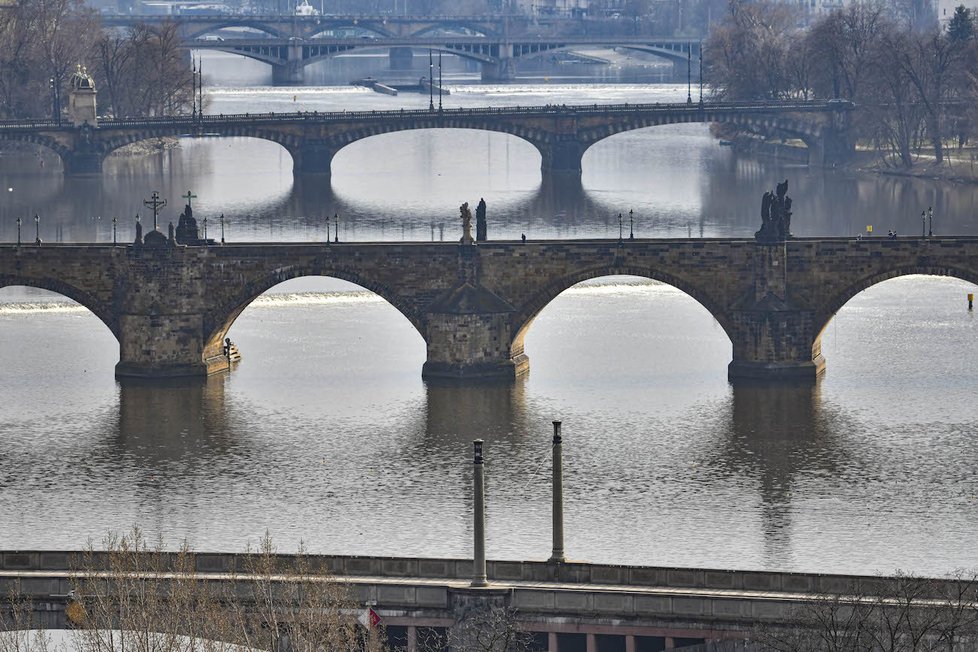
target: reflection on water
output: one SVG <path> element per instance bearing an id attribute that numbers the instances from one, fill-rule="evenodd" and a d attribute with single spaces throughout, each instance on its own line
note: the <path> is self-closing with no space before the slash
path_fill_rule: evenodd
<path id="1" fill-rule="evenodd" d="M 285 549 L 304 539 L 311 550 L 332 553 L 467 557 L 470 553 L 471 439 L 486 439 L 489 557 L 544 559 L 550 554 L 549 460 L 552 419 L 564 421 L 567 549 L 572 558 L 602 562 L 842 572 L 906 569 L 936 572 L 973 564 L 973 535 L 978 519 L 975 383 L 977 324 L 963 308 L 972 285 L 951 279 L 913 277 L 885 282 L 858 295 L 831 321 L 822 339 L 828 374 L 815 386 L 758 387 L 727 384 L 731 342 L 707 311 L 685 294 L 662 284 L 613 279 L 568 290 L 539 313 L 526 337 L 531 373 L 516 384 L 454 387 L 421 382 L 426 345 L 414 327 L 388 303 L 334 279 L 297 279 L 245 309 L 229 333 L 245 356 L 232 374 L 201 382 L 160 385 L 114 381 L 119 343 L 87 310 L 17 287 L 0 291 L 0 548 L 74 548 L 137 523 L 174 541 L 187 536 L 198 549 L 240 550 L 268 529 Z M 790 178 L 797 235 L 852 235 L 869 224 L 915 234 L 921 206 L 935 206 L 935 232 L 977 233 L 971 210 L 978 187 L 862 176 L 739 158 L 715 143 L 704 126 L 682 125 L 616 135 L 587 151 L 583 176 L 540 175 L 538 152 L 512 136 L 458 130 L 412 132 L 358 142 L 339 153 L 331 180 L 293 179 L 288 154 L 272 143 L 243 139 L 184 141 L 179 149 L 147 159 L 112 159 L 100 178 L 64 179 L 55 163 L 17 154 L 0 159 L 0 226 L 0 240 L 16 238 L 15 218 L 39 212 L 44 241 L 110 241 L 116 216 L 120 242 L 132 238 L 133 216 L 153 189 L 172 199 L 163 224 L 180 212 L 179 194 L 194 190 L 196 217 L 218 238 L 217 214 L 226 213 L 228 240 L 313 240 L 325 237 L 324 216 L 340 214 L 340 240 L 458 238 L 457 207 L 463 201 L 488 201 L 490 238 L 617 236 L 618 214 L 632 212 L 637 237 L 744 236 L 754 233 L 761 194 L 779 179 Z M 427 98 L 385 98 L 353 89 L 210 89 L 211 112 L 384 108 Z M 659 87 L 513 86 L 461 88 L 451 106 L 667 99 Z"/>

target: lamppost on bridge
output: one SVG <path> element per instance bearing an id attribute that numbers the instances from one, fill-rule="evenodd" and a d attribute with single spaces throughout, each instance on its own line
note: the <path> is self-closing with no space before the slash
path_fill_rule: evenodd
<path id="1" fill-rule="evenodd" d="M 94 241 L 98 243 L 98 235 L 99 231 L 98 226 L 100 224 L 101 216 L 96 216 L 92 218 L 95 226 L 94 233 L 95 233 L 94 237 Z"/>
<path id="2" fill-rule="evenodd" d="M 334 213 L 334 218 L 333 216 L 334 224 L 334 242 L 338 243 L 338 221 L 339 221 L 338 217 L 338 213 Z"/>
<path id="3" fill-rule="evenodd" d="M 225 217 L 223 213 L 222 213 L 219 218 L 221 226 L 221 244 L 224 245 L 225 243 Z"/>
<path id="4" fill-rule="evenodd" d="M 687 84 L 688 88 L 687 99 L 687 104 L 692 104 L 691 91 L 691 46 L 690 42 L 687 42 Z"/>
<path id="5" fill-rule="evenodd" d="M 21 230 L 22 220 L 19 216 L 16 220 L 17 228 L 17 245 L 20 246 L 21 244 Z"/>
<path id="6" fill-rule="evenodd" d="M 631 209 L 629 211 L 630 233 L 629 238 L 631 240 L 635 239 L 634 238 L 633 223 L 633 210 Z"/>
<path id="7" fill-rule="evenodd" d="M 429 75 L 428 79 L 429 85 L 429 111 L 434 111 L 433 96 L 433 92 L 434 88 L 433 81 L 433 64 L 432 51 L 429 47 Z"/>
<path id="8" fill-rule="evenodd" d="M 703 41 L 700 41 L 700 106 L 703 106 Z"/>
<path id="9" fill-rule="evenodd" d="M 929 207 L 927 212 L 928 220 L 928 237 L 932 237 L 932 225 L 933 211 L 932 207 Z"/>
<path id="10" fill-rule="evenodd" d="M 439 54 L 439 59 L 438 63 L 439 71 L 439 82 L 438 86 L 439 94 L 439 101 L 438 110 L 441 114 L 442 110 L 442 53 L 440 49 Z"/>
<path id="11" fill-rule="evenodd" d="M 113 245 L 117 245 L 117 218 L 113 216 L 112 221 L 113 241 Z"/>
<path id="12" fill-rule="evenodd" d="M 922 238 L 927 236 L 926 235 L 926 211 L 922 211 L 921 213 L 922 229 Z"/>
<path id="13" fill-rule="evenodd" d="M 39 247 L 41 244 L 41 240 L 39 236 L 39 221 L 40 219 L 39 214 L 35 214 L 34 218 L 36 229 L 36 233 L 35 244 Z"/>
<path id="14" fill-rule="evenodd" d="M 203 229 L 203 237 L 205 245 L 205 247 L 208 243 L 207 238 L 207 223 L 208 219 L 207 219 L 206 215 L 205 215 L 202 221 Z"/>
<path id="15" fill-rule="evenodd" d="M 51 90 L 52 106 L 52 119 L 60 126 L 61 122 L 60 109 L 59 92 L 55 77 L 51 77 L 49 80 L 49 85 Z"/>
<path id="16" fill-rule="evenodd" d="M 619 242 L 620 244 L 623 240 L 623 217 L 622 213 L 619 213 L 618 217 L 619 225 Z"/>

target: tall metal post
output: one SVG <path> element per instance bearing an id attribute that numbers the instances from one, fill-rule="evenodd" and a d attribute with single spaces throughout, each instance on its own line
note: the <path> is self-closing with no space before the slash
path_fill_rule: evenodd
<path id="1" fill-rule="evenodd" d="M 485 510 L 483 440 L 477 438 L 474 442 L 473 488 L 474 492 L 474 520 L 473 524 L 474 540 L 473 575 L 471 586 L 476 587 L 488 586 L 486 570 L 485 543 Z"/>
<path id="2" fill-rule="evenodd" d="M 20 246 L 21 244 L 21 230 L 22 220 L 19 216 L 16 220 L 17 228 L 17 245 Z"/>
<path id="3" fill-rule="evenodd" d="M 429 111 L 434 111 L 433 96 L 433 92 L 434 88 L 433 81 L 433 60 L 432 51 L 429 47 L 429 75 L 428 79 L 429 83 Z"/>
<path id="4" fill-rule="evenodd" d="M 39 235 L 39 214 L 35 214 L 34 219 L 36 227 L 36 233 L 35 244 L 40 246 L 41 242 Z"/>
<path id="5" fill-rule="evenodd" d="M 691 44 L 687 41 L 687 81 L 688 89 L 687 100 L 687 104 L 692 104 L 691 93 Z"/>
<path id="6" fill-rule="evenodd" d="M 225 244 L 225 231 L 224 227 L 225 223 L 225 218 L 223 212 L 219 218 L 221 226 L 221 245 Z"/>
<path id="7" fill-rule="evenodd" d="M 442 113 L 442 53 L 440 49 L 439 54 L 439 100 L 438 111 Z"/>
<path id="8" fill-rule="evenodd" d="M 561 563 L 565 562 L 563 530 L 563 498 L 562 475 L 562 446 L 561 421 L 553 421 L 553 439 L 552 443 L 553 455 L 552 489 L 553 495 L 552 515 L 553 545 L 552 554 L 548 562 L 553 563 Z"/>
<path id="9" fill-rule="evenodd" d="M 117 245 L 117 218 L 113 216 L 112 220 L 113 238 L 113 245 Z"/>
<path id="10" fill-rule="evenodd" d="M 700 41 L 700 106 L 703 106 L 703 41 Z"/>
<path id="11" fill-rule="evenodd" d="M 927 211 L 928 223 L 928 237 L 932 237 L 932 226 L 933 210 L 930 206 Z"/>

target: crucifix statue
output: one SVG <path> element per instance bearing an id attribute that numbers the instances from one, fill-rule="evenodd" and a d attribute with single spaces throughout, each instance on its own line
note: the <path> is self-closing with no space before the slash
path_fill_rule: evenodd
<path id="1" fill-rule="evenodd" d="M 160 209 L 166 206 L 167 202 L 165 199 L 160 199 L 158 191 L 152 191 L 151 199 L 143 201 L 144 205 L 153 211 L 154 223 L 154 231 L 158 230 L 158 214 Z"/>
<path id="2" fill-rule="evenodd" d="M 192 202 L 192 199 L 197 198 L 197 195 L 193 194 L 192 191 L 188 190 L 186 194 L 181 196 L 181 198 L 185 198 L 187 201 L 187 207 L 191 206 Z"/>

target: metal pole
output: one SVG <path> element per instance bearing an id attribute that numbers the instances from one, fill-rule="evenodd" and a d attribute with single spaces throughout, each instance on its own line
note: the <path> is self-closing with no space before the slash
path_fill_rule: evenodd
<path id="1" fill-rule="evenodd" d="M 19 216 L 16 221 L 17 227 L 17 245 L 20 246 L 21 244 L 21 230 L 22 220 Z"/>
<path id="2" fill-rule="evenodd" d="M 338 213 L 334 213 L 334 242 L 338 243 Z"/>
<path id="3" fill-rule="evenodd" d="M 486 570 L 485 545 L 485 510 L 483 440 L 477 438 L 474 442 L 473 488 L 474 492 L 474 545 L 473 578 L 470 586 L 477 587 L 488 586 Z"/>
<path id="4" fill-rule="evenodd" d="M 700 105 L 703 106 L 703 41 L 700 41 Z"/>
<path id="5" fill-rule="evenodd" d="M 630 237 L 629 235 L 630 240 L 634 239 L 633 220 L 633 209 L 630 209 L 629 213 L 630 227 Z"/>
<path id="6" fill-rule="evenodd" d="M 926 211 L 922 211 L 921 215 L 922 225 L 922 238 L 927 236 L 926 235 Z"/>
<path id="7" fill-rule="evenodd" d="M 620 243 L 623 239 L 623 217 L 621 213 L 620 212 L 618 216 L 619 224 L 619 241 Z"/>
<path id="8" fill-rule="evenodd" d="M 687 81 L 688 85 L 687 104 L 692 104 L 691 93 L 691 44 L 687 41 Z"/>
<path id="9" fill-rule="evenodd" d="M 565 562 L 563 532 L 563 498 L 562 475 L 562 446 L 561 421 L 553 421 L 553 439 L 552 443 L 553 453 L 552 489 L 553 493 L 552 515 L 553 545 L 552 554 L 548 562 L 553 563 L 561 563 Z"/>
<path id="10" fill-rule="evenodd" d="M 927 212 L 928 222 L 928 237 L 932 237 L 932 223 L 933 211 L 932 207 L 929 207 Z"/>
<path id="11" fill-rule="evenodd" d="M 117 245 L 117 218 L 113 216 L 112 220 L 113 232 L 113 245 Z"/>
<path id="12" fill-rule="evenodd" d="M 41 240 L 39 236 L 39 215 L 35 213 L 34 219 L 36 227 L 36 235 L 35 244 L 39 246 L 41 244 Z"/>
<path id="13" fill-rule="evenodd" d="M 429 111 L 434 111 L 433 96 L 433 64 L 432 51 L 429 47 L 429 75 L 428 79 L 429 85 Z"/>
<path id="14" fill-rule="evenodd" d="M 442 112 L 442 53 L 440 49 L 439 54 L 439 104 L 438 108 L 439 112 Z"/>

